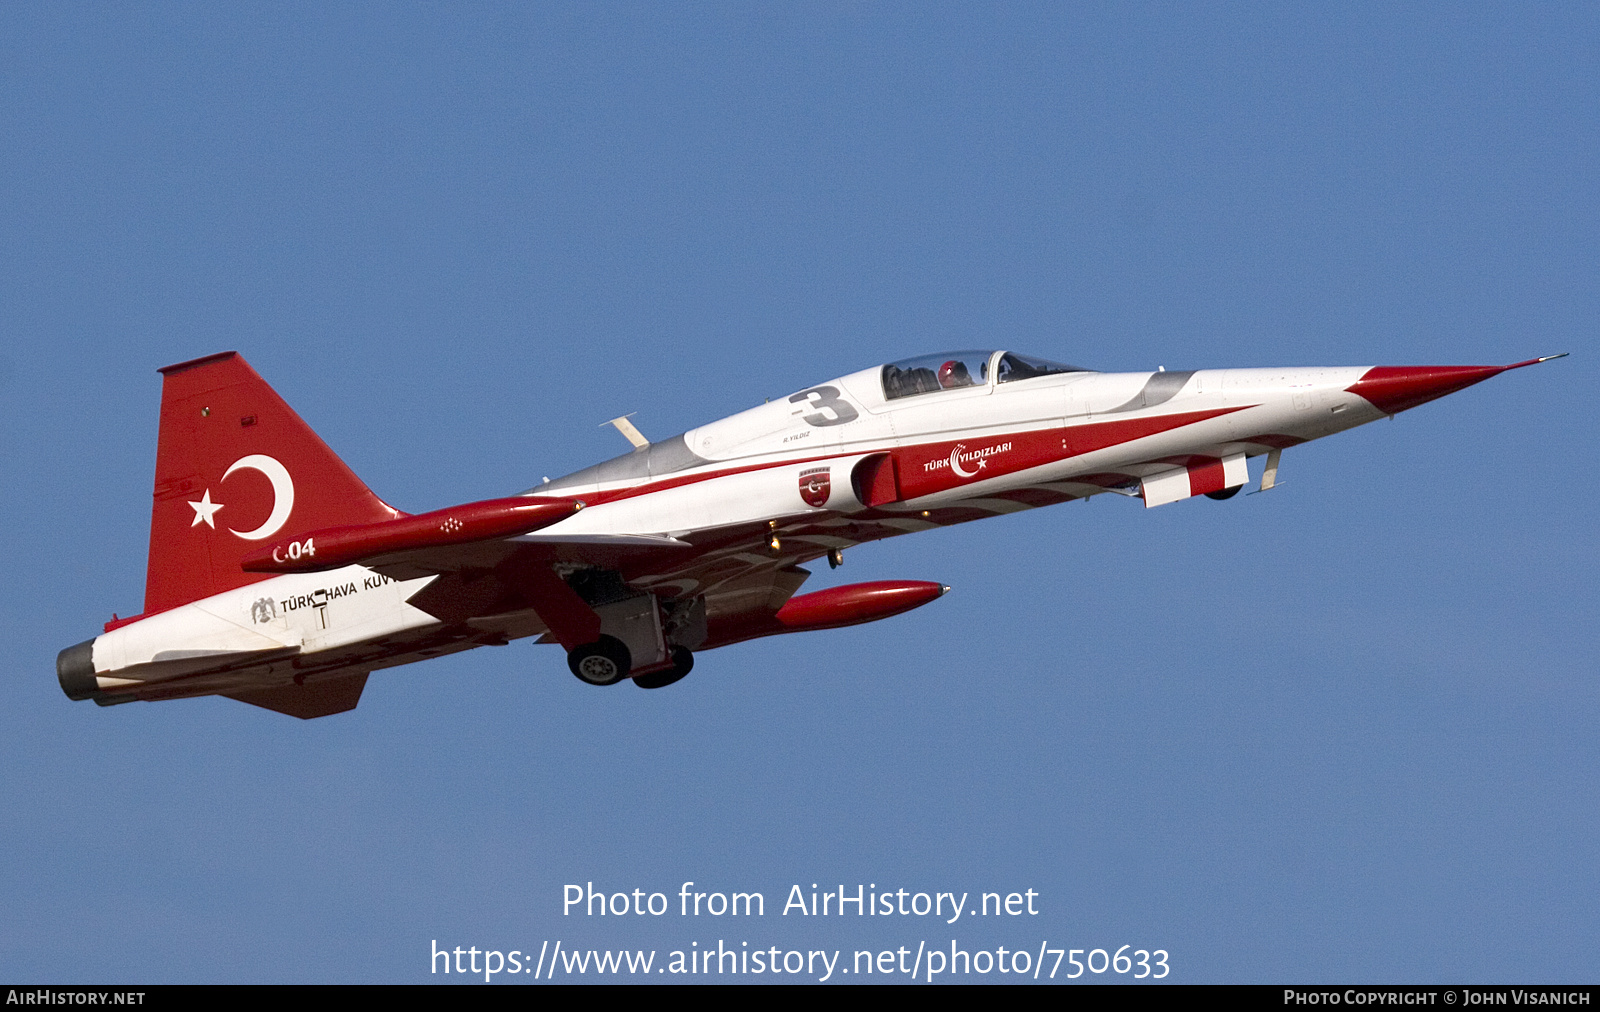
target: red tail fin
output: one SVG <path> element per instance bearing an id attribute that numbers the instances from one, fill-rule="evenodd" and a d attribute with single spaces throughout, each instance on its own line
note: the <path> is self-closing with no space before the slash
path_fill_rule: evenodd
<path id="1" fill-rule="evenodd" d="M 241 559 L 265 540 L 330 526 L 378 522 L 402 515 L 377 497 L 236 352 L 226 352 L 160 369 L 164 374 L 144 614 L 150 614 L 266 578 L 266 574 L 246 573 L 240 567 Z"/>

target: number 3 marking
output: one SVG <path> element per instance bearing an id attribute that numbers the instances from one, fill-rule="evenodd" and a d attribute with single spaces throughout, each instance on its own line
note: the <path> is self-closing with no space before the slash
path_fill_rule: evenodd
<path id="1" fill-rule="evenodd" d="M 835 387 L 827 385 L 809 389 L 793 395 L 789 398 L 789 402 L 801 405 L 794 413 L 813 407 L 832 414 L 818 412 L 804 415 L 802 419 L 812 426 L 830 426 L 848 423 L 858 418 L 858 413 L 850 403 L 842 399 L 839 390 Z"/>

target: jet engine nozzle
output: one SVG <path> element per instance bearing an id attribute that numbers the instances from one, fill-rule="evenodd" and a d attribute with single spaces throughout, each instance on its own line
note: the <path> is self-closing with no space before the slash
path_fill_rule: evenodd
<path id="1" fill-rule="evenodd" d="M 63 690 L 70 700 L 78 701 L 93 698 L 99 693 L 93 661 L 94 640 L 91 639 L 62 650 L 58 655 L 57 663 L 58 679 Z"/>

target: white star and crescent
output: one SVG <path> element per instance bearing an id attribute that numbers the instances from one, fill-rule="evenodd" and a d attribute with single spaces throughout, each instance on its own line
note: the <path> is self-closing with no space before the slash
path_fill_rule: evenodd
<path id="1" fill-rule="evenodd" d="M 209 489 L 206 489 L 200 501 L 189 501 L 188 504 L 195 509 L 195 515 L 191 523 L 191 527 L 198 526 L 202 521 L 209 527 L 215 530 L 214 514 L 224 506 L 219 503 L 211 503 Z"/>
<path id="2" fill-rule="evenodd" d="M 294 484 L 286 468 L 275 458 L 261 454 L 253 454 L 241 458 L 228 467 L 223 476 L 224 481 L 238 469 L 251 469 L 263 474 L 271 483 L 274 495 L 273 507 L 267 519 L 256 529 L 243 532 L 229 528 L 230 532 L 243 540 L 261 540 L 277 532 L 286 522 L 293 508 L 295 497 Z M 188 501 L 195 512 L 191 527 L 197 526 L 202 522 L 215 531 L 214 514 L 225 505 L 211 502 L 209 488 L 206 488 L 200 501 Z"/>
<path id="3" fill-rule="evenodd" d="M 964 478 L 970 478 L 986 467 L 987 461 L 980 456 L 976 461 L 976 467 L 969 471 L 962 466 L 960 458 L 966 444 L 958 444 L 953 448 L 949 457 L 949 465 L 954 472 Z"/>

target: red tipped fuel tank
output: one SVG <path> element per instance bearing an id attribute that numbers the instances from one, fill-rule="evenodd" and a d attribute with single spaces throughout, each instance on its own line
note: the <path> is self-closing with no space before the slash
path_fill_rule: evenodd
<path id="1" fill-rule="evenodd" d="M 841 627 L 891 617 L 930 602 L 942 596 L 949 588 L 936 582 L 900 580 L 867 582 L 836 587 L 791 598 L 774 616 L 785 632 Z"/>
<path id="2" fill-rule="evenodd" d="M 241 564 L 245 571 L 279 573 L 320 571 L 341 567 L 389 553 L 509 537 L 546 527 L 572 515 L 584 505 L 579 500 L 530 497 L 514 497 L 476 502 L 373 524 L 328 528 L 265 547 L 245 557 Z"/>
<path id="3" fill-rule="evenodd" d="M 776 613 L 717 615 L 710 616 L 707 641 L 698 648 L 702 650 L 760 637 L 795 632 L 842 627 L 890 617 L 921 606 L 942 596 L 949 588 L 939 583 L 924 581 L 895 580 L 869 582 L 836 587 L 791 598 Z"/>

